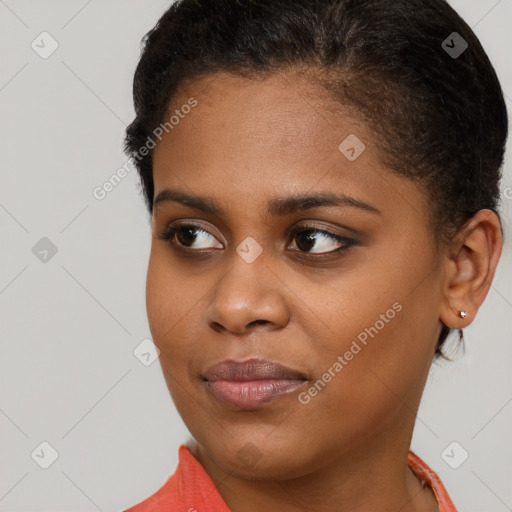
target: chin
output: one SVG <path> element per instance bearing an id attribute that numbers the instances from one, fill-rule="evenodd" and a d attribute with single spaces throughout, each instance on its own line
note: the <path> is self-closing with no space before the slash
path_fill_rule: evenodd
<path id="1" fill-rule="evenodd" d="M 308 471 L 310 464 L 302 442 L 298 439 L 295 443 L 289 439 L 286 441 L 277 439 L 272 442 L 264 436 L 260 439 L 255 436 L 248 435 L 238 440 L 233 437 L 226 442 L 213 441 L 202 445 L 219 468 L 235 477 L 250 480 L 285 480 L 304 476 Z"/>

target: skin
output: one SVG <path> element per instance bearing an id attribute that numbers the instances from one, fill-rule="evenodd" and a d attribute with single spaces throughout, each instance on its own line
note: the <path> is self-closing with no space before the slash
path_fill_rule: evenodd
<path id="1" fill-rule="evenodd" d="M 423 486 L 407 465 L 407 456 L 420 400 L 443 322 L 454 330 L 469 325 L 488 292 L 500 256 L 502 243 L 499 219 L 489 209 L 478 212 L 450 245 L 439 246 L 427 221 L 428 201 L 425 190 L 383 166 L 372 134 L 350 109 L 333 102 L 323 90 L 298 72 L 288 71 L 253 80 L 219 73 L 186 84 L 173 99 L 170 113 L 193 97 L 199 103 L 156 147 L 153 155 L 155 198 L 166 188 L 198 196 L 210 196 L 224 208 L 224 214 L 207 213 L 176 202 L 164 201 L 154 207 L 152 222 L 153 236 L 147 279 L 147 311 L 153 339 L 160 351 L 160 361 L 171 397 L 193 437 L 192 450 L 233 512 L 318 510 L 324 511 L 437 512 L 433 491 Z M 377 322 L 397 302 L 403 307 L 308 404 L 299 403 L 297 391 L 250 411 L 231 410 L 211 397 L 201 377 L 208 367 L 226 359 L 268 358 L 305 373 L 309 380 L 299 391 L 307 391 L 348 349 L 359 334 Z M 278 216 L 264 214 L 267 204 L 272 198 L 323 192 L 345 194 L 372 205 L 380 214 L 350 206 L 322 206 Z M 285 230 L 295 225 L 329 230 L 357 241 L 344 252 L 336 252 L 343 244 L 315 231 L 310 246 L 301 243 L 301 236 L 288 237 Z M 174 244 L 158 236 L 177 220 L 196 224 L 195 238 L 174 237 Z M 337 148 L 349 134 L 356 134 L 367 148 L 355 161 L 349 161 Z M 253 263 L 246 262 L 235 250 L 248 237 L 254 238 L 264 251 Z M 314 260 L 314 253 L 332 251 L 322 260 Z M 247 451 L 255 455 L 252 462 L 240 455 Z M 464 320 L 457 315 L 460 309 L 469 312 Z"/>

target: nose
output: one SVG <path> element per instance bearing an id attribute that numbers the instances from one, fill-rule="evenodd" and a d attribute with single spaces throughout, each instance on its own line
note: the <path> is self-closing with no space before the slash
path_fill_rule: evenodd
<path id="1" fill-rule="evenodd" d="M 207 312 L 209 326 L 217 332 L 227 331 L 238 334 L 246 334 L 253 330 L 272 331 L 284 327 L 289 321 L 289 312 L 285 294 L 287 288 L 274 271 L 269 268 L 263 257 L 259 257 L 255 262 L 248 263 L 235 254 L 231 268 L 220 280 L 215 288 Z"/>

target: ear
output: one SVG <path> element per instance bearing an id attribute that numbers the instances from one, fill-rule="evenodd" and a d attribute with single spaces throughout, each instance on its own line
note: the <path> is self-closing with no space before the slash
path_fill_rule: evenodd
<path id="1" fill-rule="evenodd" d="M 445 270 L 445 278 L 443 288 L 443 300 L 439 319 L 447 326 L 453 329 L 461 329 L 469 325 L 474 319 L 490 288 L 502 250 L 502 237 L 499 219 L 495 213 L 487 209 L 478 211 L 467 223 L 448 249 Z M 462 319 L 459 313 L 464 311 L 468 314 Z"/>

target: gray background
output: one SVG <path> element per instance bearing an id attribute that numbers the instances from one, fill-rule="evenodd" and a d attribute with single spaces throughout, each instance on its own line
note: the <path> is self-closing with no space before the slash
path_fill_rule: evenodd
<path id="1" fill-rule="evenodd" d="M 127 161 L 121 150 L 123 131 L 133 116 L 131 92 L 133 74 L 139 54 L 139 41 L 169 5 L 168 0 L 78 0 L 56 1 L 0 0 L 0 34 L 2 59 L 0 69 L 0 228 L 3 242 L 0 254 L 0 511 L 121 511 L 154 493 L 173 472 L 177 462 L 177 448 L 189 436 L 168 395 L 158 362 L 145 367 L 132 351 L 150 334 L 145 311 L 144 285 L 150 240 L 148 219 L 133 171 L 101 202 L 91 194 Z M 505 168 L 503 214 L 508 237 L 493 286 L 476 320 L 465 332 L 467 350 L 454 363 L 434 366 L 423 398 L 411 447 L 439 474 L 457 506 L 465 512 L 504 512 L 512 509 L 512 379 L 510 371 L 512 314 L 511 243 L 512 179 L 510 158 Z M 475 30 L 496 67 L 512 113 L 512 0 L 456 0 L 451 3 Z M 52 41 L 37 37 L 46 30 L 60 47 L 45 60 L 30 46 L 33 40 L 47 51 Z M 41 261 L 31 249 L 46 236 L 58 250 Z M 39 466 L 52 455 L 44 441 L 58 451 L 58 459 L 46 470 Z M 470 457 L 456 469 L 450 467 L 461 462 L 464 449 Z"/>

